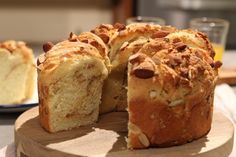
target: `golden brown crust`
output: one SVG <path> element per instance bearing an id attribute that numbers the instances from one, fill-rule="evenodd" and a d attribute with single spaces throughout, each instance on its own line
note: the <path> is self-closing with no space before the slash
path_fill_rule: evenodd
<path id="1" fill-rule="evenodd" d="M 26 46 L 25 42 L 20 41 L 8 40 L 10 41 L 6 41 L 2 43 L 0 43 L 0 48 L 8 50 L 11 53 L 20 53 L 23 57 L 23 59 L 27 62 L 32 62 L 33 65 L 33 61 L 32 61 L 34 57 L 33 56 L 32 49 L 30 49 L 30 48 Z"/>
<path id="2" fill-rule="evenodd" d="M 118 57 L 113 61 L 112 65 L 112 69 L 108 77 L 104 82 L 102 98 L 102 102 L 100 106 L 100 114 L 110 112 L 115 110 L 122 111 L 126 111 L 127 105 L 127 96 L 126 98 L 127 91 L 126 86 L 127 88 L 127 63 L 129 56 L 136 52 L 141 48 L 143 44 L 147 42 L 148 39 L 144 38 L 140 39 L 128 44 L 128 45 L 125 44 L 121 47 L 119 55 L 115 56 Z"/>
<path id="3" fill-rule="evenodd" d="M 85 32 L 81 33 L 78 37 L 79 41 L 86 43 L 88 43 L 98 49 L 102 57 L 103 56 L 104 58 L 107 57 L 108 53 L 108 49 L 104 42 L 97 36 L 95 34 L 88 32 Z"/>
<path id="4" fill-rule="evenodd" d="M 131 24 L 127 26 L 126 29 L 123 30 L 114 34 L 109 42 L 110 51 L 109 56 L 110 60 L 111 58 L 111 62 L 112 62 L 117 54 L 119 54 L 119 50 L 124 42 L 131 42 L 138 39 L 138 38 L 143 37 L 151 37 L 153 34 L 161 29 L 161 26 L 157 25 L 143 24 Z"/>
<path id="5" fill-rule="evenodd" d="M 48 98 L 49 94 L 48 90 L 48 86 L 44 86 L 43 87 L 42 82 L 38 81 L 38 89 L 39 93 L 38 91 L 39 99 L 39 118 L 41 126 L 47 130 L 47 131 L 52 132 L 52 131 L 49 124 L 50 115 L 48 106 L 50 106 L 47 103 Z"/>
<path id="6" fill-rule="evenodd" d="M 107 80 L 105 81 L 103 91 L 102 99 L 102 103 L 100 106 L 100 113 L 110 112 L 116 110 L 121 111 L 125 111 L 127 107 L 127 95 L 126 97 L 127 89 L 126 90 L 127 82 L 127 61 L 130 55 L 137 53 L 140 48 L 147 42 L 150 42 L 151 38 L 163 38 L 176 29 L 172 27 L 168 26 L 162 27 L 158 25 L 146 24 L 131 24 L 125 27 L 121 25 L 117 24 L 112 27 L 117 29 L 113 35 L 110 39 L 108 46 L 110 49 L 109 57 L 111 61 L 111 72 Z"/>
<path id="7" fill-rule="evenodd" d="M 166 104 L 160 103 L 157 101 L 152 103 L 148 100 L 144 98 L 137 99 L 130 101 L 131 107 L 128 109 L 132 112 L 132 116 L 129 123 L 135 125 L 142 131 L 137 133 L 131 130 L 129 133 L 129 141 L 128 146 L 132 149 L 158 146 L 159 147 L 163 147 L 183 144 L 199 138 L 203 136 L 208 133 L 211 127 L 212 115 L 212 104 L 213 99 L 211 97 L 208 102 L 204 101 L 193 105 L 191 104 L 187 104 L 180 106 L 171 107 L 167 107 Z M 150 144 L 146 146 L 139 137 L 141 133 L 146 136 Z M 201 98 L 197 97 L 191 100 L 194 101 Z"/>
<path id="8" fill-rule="evenodd" d="M 114 34 L 115 33 L 117 32 L 117 27 L 116 29 L 113 25 L 107 24 L 102 24 L 98 26 L 94 29 L 90 31 L 102 39 L 105 44 L 107 44 L 110 40 L 111 38 Z"/>
<path id="9" fill-rule="evenodd" d="M 130 127 L 128 147 L 132 149 L 149 147 L 150 146 L 159 146 L 159 147 L 183 144 L 199 138 L 205 135 L 210 130 L 212 117 L 213 95 L 218 73 L 219 64 L 213 61 L 208 48 L 197 47 L 192 41 L 187 41 L 188 34 L 183 33 L 184 37 L 180 34 L 176 34 L 178 40 L 171 34 L 162 39 L 155 39 L 146 44 L 140 49 L 138 53 L 130 57 L 130 67 L 128 83 L 128 100 L 129 122 L 129 126 L 135 126 L 139 131 L 138 133 L 132 130 L 134 128 Z M 142 133 L 142 139 L 140 136 Z"/>
<path id="10" fill-rule="evenodd" d="M 79 60 L 85 56 L 91 56 L 94 58 L 96 58 L 102 62 L 106 65 L 109 66 L 107 62 L 106 61 L 107 56 L 105 55 L 103 56 L 101 55 L 107 52 L 102 49 L 97 49 L 97 47 L 92 45 L 90 45 L 90 43 L 79 42 L 80 39 L 84 39 L 83 34 L 82 35 L 78 37 L 76 35 L 76 40 L 70 40 L 72 39 L 66 40 L 56 44 L 49 49 L 46 53 L 40 55 L 38 59 L 38 84 L 39 106 L 39 114 L 40 122 L 43 128 L 50 132 L 53 132 L 50 122 L 50 115 L 51 115 L 49 107 L 50 105 L 50 101 L 51 94 L 49 93 L 49 89 L 53 80 L 57 80 L 59 78 L 53 78 L 56 77 L 53 73 L 60 65 L 61 64 L 65 62 L 73 62 L 77 60 Z M 95 41 L 97 39 L 91 37 L 91 40 Z M 100 50 L 103 51 L 103 52 L 98 51 Z"/>
<path id="11" fill-rule="evenodd" d="M 213 48 L 212 45 L 209 40 L 205 34 L 200 32 L 188 29 L 189 30 L 177 30 L 174 32 L 168 35 L 167 38 L 172 42 L 181 41 L 186 44 L 192 47 L 200 48 L 206 50 L 210 57 L 214 58 L 215 53 Z"/>
<path id="12" fill-rule="evenodd" d="M 107 55 L 109 55 L 112 66 L 110 75 L 104 84 L 103 89 L 102 102 L 100 108 L 100 113 L 109 112 L 115 110 L 125 110 L 126 106 L 126 77 L 126 70 L 128 58 L 129 58 L 128 83 L 128 105 L 129 119 L 128 148 L 132 149 L 152 147 L 162 147 L 183 144 L 199 138 L 207 134 L 211 127 L 213 104 L 213 95 L 218 73 L 218 69 L 222 63 L 213 61 L 214 51 L 209 41 L 205 35 L 196 31 L 188 30 L 178 30 L 172 27 L 146 24 L 131 24 L 127 26 L 120 24 L 111 25 L 107 24 L 103 24 L 90 31 L 93 33 L 85 32 L 78 36 L 71 34 L 68 40 L 62 42 L 52 47 L 43 55 L 39 59 L 39 71 L 44 71 L 51 70 L 65 59 L 74 58 L 85 55 L 89 55 L 100 58 L 106 62 Z M 39 83 L 40 110 L 40 120 L 44 127 L 50 131 L 49 121 L 50 115 L 46 99 L 48 95 L 46 86 Z M 107 49 L 111 50 L 109 54 Z"/>
<path id="13" fill-rule="evenodd" d="M 84 55 L 88 55 L 93 56 L 102 60 L 103 60 L 103 57 L 102 57 L 97 49 L 89 44 L 83 43 L 79 41 L 73 42 L 71 42 L 67 40 L 64 41 L 59 43 L 53 46 L 47 53 L 43 54 L 42 53 L 38 59 L 38 69 L 41 70 L 51 70 L 55 69 L 58 65 L 68 59 L 75 59 L 76 57 L 80 57 Z"/>

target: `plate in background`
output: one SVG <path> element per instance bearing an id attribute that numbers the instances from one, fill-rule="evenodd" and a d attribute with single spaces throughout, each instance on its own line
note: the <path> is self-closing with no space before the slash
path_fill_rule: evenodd
<path id="1" fill-rule="evenodd" d="M 22 112 L 28 109 L 38 105 L 38 96 L 37 89 L 36 87 L 32 98 L 20 104 L 0 104 L 0 113 L 4 113 L 2 112 L 7 113 L 18 112 Z"/>

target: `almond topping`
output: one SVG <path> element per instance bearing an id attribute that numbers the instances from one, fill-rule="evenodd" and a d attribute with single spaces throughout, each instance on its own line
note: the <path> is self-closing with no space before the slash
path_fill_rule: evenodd
<path id="1" fill-rule="evenodd" d="M 95 47 L 98 48 L 99 45 L 97 41 L 91 41 L 90 44 Z"/>
<path id="2" fill-rule="evenodd" d="M 153 38 L 163 38 L 167 36 L 170 32 L 166 31 L 158 31 L 154 33 L 152 37 Z"/>
<path id="3" fill-rule="evenodd" d="M 149 95 L 151 99 L 155 99 L 157 96 L 157 92 L 155 90 L 151 90 L 149 93 Z"/>
<path id="4" fill-rule="evenodd" d="M 174 38 L 173 41 L 173 43 L 176 43 L 181 42 L 181 39 L 177 38 Z"/>
<path id="5" fill-rule="evenodd" d="M 182 99 L 178 99 L 180 100 L 175 100 L 170 103 L 169 104 L 170 107 L 173 107 L 184 103 L 184 100 Z"/>
<path id="6" fill-rule="evenodd" d="M 37 66 L 38 66 L 45 61 L 46 57 L 45 59 L 45 54 L 41 54 L 41 56 L 40 54 L 37 60 Z"/>
<path id="7" fill-rule="evenodd" d="M 187 46 L 187 45 L 181 42 L 176 42 L 178 43 L 174 43 L 174 47 L 179 51 L 183 51 Z"/>
<path id="8" fill-rule="evenodd" d="M 82 39 L 81 42 L 86 43 L 90 42 L 87 40 L 89 39 Z"/>
<path id="9" fill-rule="evenodd" d="M 180 69 L 180 75 L 185 78 L 189 77 L 188 76 L 188 69 L 183 67 L 181 68 Z"/>
<path id="10" fill-rule="evenodd" d="M 214 68 L 220 68 L 222 66 L 222 62 L 218 61 L 217 60 L 214 64 Z"/>
<path id="11" fill-rule="evenodd" d="M 182 60 L 183 59 L 179 56 L 172 54 L 171 54 L 167 57 L 169 57 L 169 62 L 171 66 L 176 66 L 180 64 L 181 64 Z"/>
<path id="12" fill-rule="evenodd" d="M 43 49 L 45 53 L 47 52 L 54 46 L 52 42 L 48 42 L 44 44 L 43 45 Z"/>
<path id="13" fill-rule="evenodd" d="M 99 34 L 99 36 L 103 41 L 106 45 L 108 43 L 110 39 L 108 35 L 104 33 L 100 33 L 102 34 Z"/>
<path id="14" fill-rule="evenodd" d="M 78 39 L 77 40 L 77 35 L 72 32 L 71 32 L 69 36 L 68 40 L 72 42 L 76 42 Z"/>
<path id="15" fill-rule="evenodd" d="M 141 133 L 141 129 L 136 125 L 130 122 L 129 122 L 128 126 L 130 131 L 131 131 L 136 134 L 137 134 Z"/>
<path id="16" fill-rule="evenodd" d="M 161 63 L 161 61 L 157 54 L 155 54 L 152 58 L 152 59 L 156 65 L 162 64 Z"/>
<path id="17" fill-rule="evenodd" d="M 155 72 L 155 68 L 153 64 L 151 62 L 147 61 L 143 62 L 137 66 L 133 68 L 133 72 L 136 77 L 144 79 L 148 79 L 154 76 Z"/>
<path id="18" fill-rule="evenodd" d="M 139 53 L 137 53 L 129 57 L 129 62 L 132 64 L 143 62 L 147 56 L 145 54 Z"/>
<path id="19" fill-rule="evenodd" d="M 116 23 L 114 26 L 114 28 L 118 29 L 118 31 L 124 30 L 126 27 L 125 25 L 120 23 Z"/>
<path id="20" fill-rule="evenodd" d="M 147 147 L 151 144 L 150 143 L 146 135 L 142 133 L 141 132 L 138 136 L 139 141 L 143 144 L 143 146 Z"/>

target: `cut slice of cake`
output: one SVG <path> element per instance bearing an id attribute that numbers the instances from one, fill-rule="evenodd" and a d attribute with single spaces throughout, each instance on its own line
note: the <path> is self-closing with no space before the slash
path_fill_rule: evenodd
<path id="1" fill-rule="evenodd" d="M 50 50 L 43 54 L 39 57 L 38 74 L 39 109 L 40 114 L 40 123 L 47 131 L 52 132 L 67 130 L 84 125 L 92 124 L 97 121 L 99 112 L 99 105 L 101 101 L 101 97 L 103 82 L 108 74 L 108 69 L 107 56 L 103 52 L 99 53 L 98 49 L 88 43 L 79 42 L 77 37 L 73 38 L 72 35 L 70 39 L 59 43 L 53 46 L 49 44 L 44 45 L 45 50 Z"/>
<path id="2" fill-rule="evenodd" d="M 26 46 L 24 42 L 10 41 L 5 41 L 7 42 L 0 43 L 0 104 L 18 104 L 22 103 L 26 100 L 31 98 L 33 94 L 35 85 L 34 86 L 35 80 L 36 69 L 34 65 L 34 58 L 32 50 Z"/>

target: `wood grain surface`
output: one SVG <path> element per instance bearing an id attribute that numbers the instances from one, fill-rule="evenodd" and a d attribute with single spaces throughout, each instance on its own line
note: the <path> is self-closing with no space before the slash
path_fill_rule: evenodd
<path id="1" fill-rule="evenodd" d="M 225 83 L 232 85 L 236 85 L 236 68 L 223 68 L 225 69 L 220 69 L 219 73 L 219 77 L 218 84 Z"/>
<path id="2" fill-rule="evenodd" d="M 77 157 L 81 156 L 106 157 L 173 157 L 186 157 L 190 156 L 211 157 L 225 157 L 229 155 L 232 150 L 233 142 L 233 135 L 234 129 L 232 123 L 225 117 L 221 113 L 217 112 L 214 113 L 212 128 L 208 135 L 200 139 L 184 145 L 166 148 L 153 148 L 142 150 L 127 150 L 125 139 L 127 135 L 127 120 L 128 116 L 126 112 L 116 112 L 110 113 L 100 116 L 98 123 L 88 126 L 82 127 L 68 131 L 58 132 L 60 133 L 51 134 L 42 129 L 39 123 L 38 114 L 38 107 L 29 110 L 24 113 L 16 120 L 15 127 L 15 140 L 17 157 Z"/>

